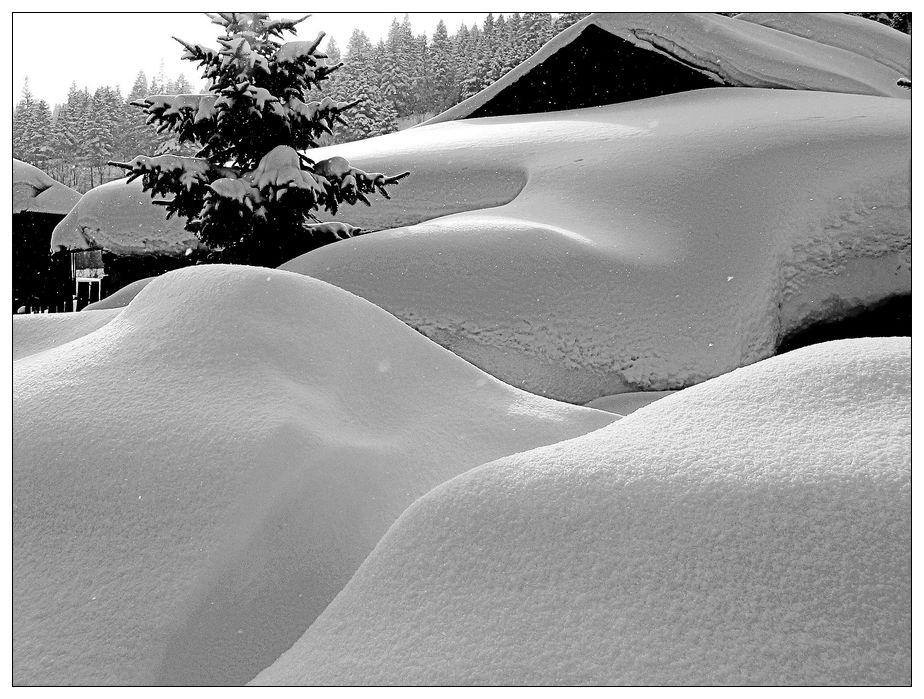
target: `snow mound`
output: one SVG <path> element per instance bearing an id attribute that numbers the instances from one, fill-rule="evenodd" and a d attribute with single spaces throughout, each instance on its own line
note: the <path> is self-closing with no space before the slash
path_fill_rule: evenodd
<path id="1" fill-rule="evenodd" d="M 365 235 L 328 245 L 286 263 L 283 268 L 324 279 L 373 301 L 449 349 L 504 381 L 538 394 L 578 403 L 621 392 L 670 390 L 685 387 L 772 355 L 781 338 L 816 320 L 830 319 L 897 294 L 910 293 L 910 102 L 889 98 L 801 91 L 716 88 L 582 110 L 469 120 L 423 127 L 337 147 L 337 153 L 375 169 L 412 170 L 407 187 L 447 170 L 462 179 L 499 168 L 524 170 L 528 183 L 507 205 L 434 219 L 423 224 Z M 392 202 L 379 202 L 373 210 L 392 216 Z"/>
<path id="2" fill-rule="evenodd" d="M 254 684 L 376 684 L 827 685 L 909 684 L 910 680 L 910 342 L 907 337 L 829 342 L 776 357 L 673 395 L 595 433 L 486 464 L 434 489 L 405 512 L 344 589 L 294 647 L 254 680 Z"/>
<path id="3" fill-rule="evenodd" d="M 616 419 L 608 413 L 551 402 L 505 385 L 424 338 L 381 309 L 334 286 L 296 274 L 252 267 L 198 266 L 155 278 L 123 311 L 74 314 L 78 321 L 110 317 L 97 331 L 14 362 L 14 636 L 13 679 L 15 684 L 225 684 L 246 682 L 288 648 L 349 579 L 386 530 L 412 501 L 445 480 L 495 458 L 584 434 Z"/>
<path id="4" fill-rule="evenodd" d="M 86 313 L 21 314 L 13 316 L 13 348 L 12 352 L 14 361 L 64 344 L 95 331 L 113 319 L 118 313 L 114 310 L 105 310 L 98 313 Z"/>
<path id="5" fill-rule="evenodd" d="M 849 51 L 873 60 L 905 77 L 911 77 L 911 36 L 866 18 L 839 13 L 744 13 L 736 15 L 734 19 L 753 23 Z"/>
<path id="6" fill-rule="evenodd" d="M 887 96 L 911 99 L 908 91 L 896 85 L 898 80 L 909 75 L 878 59 L 894 53 L 891 42 L 881 51 L 862 50 L 862 46 L 874 46 L 882 37 L 882 31 L 869 22 L 865 25 L 850 26 L 850 36 L 858 45 L 849 48 L 830 38 L 843 24 L 834 24 L 831 30 L 817 32 L 821 41 L 799 35 L 809 32 L 788 32 L 711 13 L 594 13 L 557 35 L 529 58 L 480 92 L 423 123 L 431 124 L 477 116 L 497 115 L 478 113 L 504 92 L 518 90 L 517 82 L 524 80 L 589 31 L 611 37 L 613 41 L 662 56 L 721 85 L 737 87 L 779 88 Z M 605 65 L 586 68 L 579 63 L 569 70 L 573 83 L 574 69 L 607 71 Z M 608 86 L 607 92 L 618 96 L 617 86 Z M 559 91 L 570 89 L 568 84 L 552 86 Z M 802 21 L 797 18 L 785 22 L 794 27 Z M 649 89 L 660 92 L 661 86 L 655 84 Z M 906 60 L 910 60 L 910 43 Z"/>
<path id="7" fill-rule="evenodd" d="M 119 289 L 109 296 L 88 305 L 81 310 L 83 311 L 89 311 L 120 308 L 127 306 L 135 296 L 152 281 L 157 277 L 149 277 L 137 280 Z"/>
<path id="8" fill-rule="evenodd" d="M 122 255 L 131 254 L 137 255 L 154 254 L 181 256 L 202 246 L 195 235 L 185 229 L 185 217 L 174 216 L 167 220 L 165 209 L 152 203 L 150 192 L 143 192 L 140 178 L 129 183 L 124 179 L 110 182 L 88 191 L 71 211 L 54 229 L 51 241 L 52 252 L 63 248 L 72 250 L 100 248 Z"/>
<path id="9" fill-rule="evenodd" d="M 64 215 L 71 211 L 81 197 L 77 191 L 55 180 L 38 168 L 21 160 L 13 159 L 13 215 L 26 212 Z"/>

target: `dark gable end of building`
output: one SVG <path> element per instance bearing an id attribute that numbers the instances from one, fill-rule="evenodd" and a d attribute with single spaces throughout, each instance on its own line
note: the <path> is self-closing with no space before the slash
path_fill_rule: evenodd
<path id="1" fill-rule="evenodd" d="M 590 23 L 577 37 L 523 77 L 511 84 L 465 118 L 471 118 L 556 111 L 598 106 L 717 86 L 726 84 L 684 63 L 678 58 L 671 58 L 653 51 L 642 49 Z"/>

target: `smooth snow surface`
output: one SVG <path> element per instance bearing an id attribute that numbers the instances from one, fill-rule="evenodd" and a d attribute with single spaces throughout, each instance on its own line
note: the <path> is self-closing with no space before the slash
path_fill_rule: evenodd
<path id="1" fill-rule="evenodd" d="M 167 220 L 164 207 L 153 204 L 150 192 L 143 192 L 140 178 L 129 183 L 124 179 L 112 181 L 87 192 L 68 215 L 54 229 L 51 241 L 52 252 L 62 248 L 72 249 L 102 248 L 117 254 L 162 254 L 181 256 L 202 246 L 194 234 L 184 229 L 185 219 L 176 215 Z"/>
<path id="2" fill-rule="evenodd" d="M 842 13 L 800 13 L 743 13 L 736 15 L 733 19 L 757 24 L 849 51 L 869 58 L 907 77 L 911 77 L 911 36 L 875 21 Z"/>
<path id="3" fill-rule="evenodd" d="M 551 402 L 505 385 L 434 344 L 377 307 L 341 289 L 301 275 L 254 267 L 198 266 L 167 273 L 151 282 L 124 310 L 73 314 L 78 324 L 109 316 L 107 324 L 70 342 L 52 338 L 49 349 L 14 362 L 13 682 L 17 684 L 222 684 L 246 682 L 290 646 L 347 581 L 401 511 L 429 489 L 466 470 L 499 457 L 577 436 L 612 423 L 613 414 Z M 41 324 L 58 315 L 24 319 Z"/>
<path id="4" fill-rule="evenodd" d="M 881 40 L 882 31 L 871 21 L 857 27 L 850 25 L 855 46 L 851 50 L 830 39 L 841 25 L 822 33 L 818 40 L 803 37 L 806 32 L 788 32 L 712 13 L 594 13 L 555 36 L 532 56 L 480 92 L 425 122 L 431 124 L 466 118 L 580 36 L 589 26 L 593 25 L 641 49 L 658 53 L 729 86 L 792 89 L 888 96 L 910 99 L 910 93 L 897 85 L 897 80 L 909 74 L 879 60 L 881 56 L 895 53 L 890 43 L 870 57 L 868 47 Z M 799 25 L 800 20 L 792 19 L 789 26 Z"/>
<path id="5" fill-rule="evenodd" d="M 113 310 L 104 310 L 97 313 L 18 314 L 13 316 L 13 347 L 12 352 L 14 361 L 64 344 L 95 331 L 113 319 L 118 313 Z"/>
<path id="6" fill-rule="evenodd" d="M 491 374 L 534 393 L 578 403 L 621 392 L 680 389 L 772 355 L 780 338 L 812 321 L 829 318 L 897 294 L 910 293 L 910 101 L 889 98 L 801 91 L 717 88 L 588 109 L 437 124 L 317 151 L 318 159 L 337 153 L 380 172 L 412 170 L 391 201 L 377 201 L 366 213 L 391 220 L 402 215 L 400 200 L 436 177 L 479 180 L 490 188 L 494 172 L 523 171 L 528 184 L 506 205 L 437 218 L 423 224 L 373 233 L 328 245 L 286 263 L 283 268 L 321 278 L 371 300 Z M 433 217 L 442 215 L 438 196 L 432 203 Z"/>
<path id="7" fill-rule="evenodd" d="M 588 402 L 586 406 L 624 416 L 676 392 L 677 391 L 650 391 L 648 392 L 636 392 L 624 393 L 601 397 Z"/>
<path id="8" fill-rule="evenodd" d="M 508 457 L 466 473 L 426 494 L 403 514 L 343 591 L 290 651 L 254 680 L 254 684 L 596 684 L 869 685 L 910 683 L 910 342 L 907 337 L 829 342 L 782 355 L 670 396 L 606 428 L 580 438 Z"/>
<path id="9" fill-rule="evenodd" d="M 13 205 L 12 214 L 27 212 L 65 215 L 72 209 L 81 197 L 77 191 L 55 180 L 38 168 L 21 160 L 13 159 L 13 186 L 12 195 Z"/>

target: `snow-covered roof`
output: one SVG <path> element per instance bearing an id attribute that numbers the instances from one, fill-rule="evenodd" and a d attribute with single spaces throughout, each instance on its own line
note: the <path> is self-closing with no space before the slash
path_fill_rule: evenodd
<path id="1" fill-rule="evenodd" d="M 791 685 L 908 685 L 911 680 L 911 364 L 909 337 L 828 342 L 769 359 L 658 401 L 609 426 L 576 439 L 508 457 L 469 471 L 430 492 L 405 511 L 344 589 L 294 646 L 252 682 L 256 685 Z"/>
<path id="2" fill-rule="evenodd" d="M 38 168 L 21 160 L 13 159 L 13 214 L 28 212 L 66 215 L 75 205 L 81 196 L 77 191 L 55 180 Z"/>
<path id="3" fill-rule="evenodd" d="M 395 519 L 418 497 L 445 480 L 493 459 L 585 434 L 618 419 L 609 413 L 557 403 L 509 387 L 431 342 L 377 306 L 332 285 L 297 274 L 257 267 L 202 265 L 167 273 L 150 282 L 125 309 L 14 318 L 14 339 L 30 343 L 25 353 L 14 347 L 15 424 L 14 677 L 15 684 L 134 685 L 244 684 L 286 651 L 345 584 Z"/>
<path id="4" fill-rule="evenodd" d="M 588 109 L 446 122 L 322 150 L 316 157 L 337 153 L 371 170 L 411 171 L 389 201 L 377 201 L 364 215 L 392 219 L 401 213 L 402 196 L 413 197 L 434 178 L 474 179 L 485 192 L 506 173 L 519 171 L 526 184 L 493 209 L 471 201 L 471 211 L 443 217 L 441 194 L 432 193 L 432 221 L 335 242 L 285 264 L 284 268 L 321 278 L 368 298 L 463 357 L 509 383 L 543 395 L 580 403 L 618 392 L 666 390 L 687 386 L 772 355 L 782 337 L 814 320 L 827 319 L 910 290 L 910 101 L 890 98 L 808 91 L 714 88 Z M 422 206 L 410 221 L 427 218 Z"/>
<path id="5" fill-rule="evenodd" d="M 537 92 L 562 93 L 591 72 L 589 91 L 598 92 L 606 85 L 607 99 L 582 103 L 584 107 L 705 86 L 699 83 L 677 88 L 662 84 L 656 70 L 644 71 L 644 94 L 619 97 L 619 80 L 639 81 L 638 71 L 616 78 L 619 57 L 602 58 L 606 65 L 586 65 L 582 56 L 593 48 L 582 46 L 548 85 L 546 77 L 536 85 L 528 84 L 530 74 L 555 60 L 555 55 L 583 42 L 615 41 L 642 51 L 652 52 L 695 75 L 720 85 L 828 91 L 910 98 L 909 91 L 897 85 L 898 79 L 909 76 L 906 71 L 897 70 L 893 58 L 911 43 L 895 36 L 884 48 L 876 48 L 884 32 L 901 33 L 868 20 L 856 22 L 834 19 L 831 30 L 812 29 L 828 19 L 780 20 L 791 32 L 712 13 L 594 13 L 557 35 L 530 57 L 485 89 L 424 123 L 430 124 L 476 116 L 489 116 L 524 112 L 512 106 Z M 506 90 L 523 95 L 505 96 Z"/>
<path id="6" fill-rule="evenodd" d="M 184 228 L 185 218 L 173 215 L 168 221 L 164 208 L 153 203 L 149 192 L 143 191 L 140 178 L 129 183 L 121 178 L 88 191 L 71 211 L 54 229 L 50 243 L 53 252 L 63 248 L 71 250 L 100 248 L 122 255 L 134 255 L 155 254 L 181 256 L 202 246 L 195 235 Z"/>
<path id="7" fill-rule="evenodd" d="M 907 77 L 911 77 L 911 36 L 881 23 L 843 13 L 800 13 L 742 13 L 735 16 L 734 20 L 747 21 L 849 51 L 871 59 Z"/>

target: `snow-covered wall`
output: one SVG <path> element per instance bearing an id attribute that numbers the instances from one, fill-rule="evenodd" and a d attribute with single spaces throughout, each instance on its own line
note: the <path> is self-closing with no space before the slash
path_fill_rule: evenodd
<path id="1" fill-rule="evenodd" d="M 557 103 L 557 94 L 574 90 L 573 83 L 585 85 L 576 97 L 578 106 L 594 106 L 702 87 L 698 84 L 672 87 L 659 77 L 665 63 L 652 57 L 653 65 L 625 73 L 619 70 L 619 61 L 627 60 L 626 51 L 637 50 L 640 54 L 653 53 L 702 78 L 730 86 L 826 91 L 910 98 L 908 91 L 897 84 L 898 79 L 910 77 L 899 57 L 904 45 L 910 62 L 910 41 L 896 37 L 878 49 L 884 32 L 901 33 L 868 20 L 845 23 L 834 19 L 832 27 L 825 30 L 809 28 L 819 20 L 781 19 L 785 32 L 752 21 L 741 21 L 712 13 L 594 13 L 554 37 L 530 58 L 475 95 L 424 123 L 431 124 L 465 118 L 563 109 L 569 106 Z M 532 84 L 529 75 L 556 61 L 556 55 L 581 41 L 586 44 L 547 79 Z M 554 104 L 541 110 L 533 96 L 538 91 L 547 91 Z M 609 57 L 599 45 L 626 46 Z M 647 86 L 637 86 L 639 70 L 646 74 Z M 630 94 L 620 97 L 621 79 Z M 518 108 L 518 99 L 529 103 L 530 109 Z M 581 51 L 593 60 L 582 60 Z"/>
<path id="2" fill-rule="evenodd" d="M 120 255 L 158 255 L 181 256 L 202 247 L 195 235 L 185 229 L 185 219 L 176 215 L 167 220 L 164 208 L 153 204 L 151 194 L 142 190 L 141 180 L 137 179 L 130 183 L 121 178 L 88 191 L 54 230 L 50 243 L 53 252 L 62 248 L 71 250 L 102 248 Z"/>
<path id="3" fill-rule="evenodd" d="M 445 170 L 491 182 L 492 170 L 522 169 L 528 180 L 522 191 L 505 206 L 437 218 L 422 224 L 357 237 L 313 251 L 283 266 L 340 285 L 382 306 L 433 339 L 506 382 L 543 395 L 580 403 L 623 391 L 679 389 L 772 355 L 781 338 L 812 321 L 826 319 L 910 291 L 910 101 L 889 98 L 805 91 L 715 88 L 584 110 L 467 120 L 433 125 L 319 151 L 318 158 L 334 152 L 373 169 L 412 170 L 391 201 L 376 202 L 370 211 L 393 217 L 403 193 Z"/>
<path id="4" fill-rule="evenodd" d="M 776 357 L 657 401 L 610 426 L 573 440 L 508 457 L 468 472 L 431 491 L 405 511 L 349 583 L 294 647 L 254 680 L 253 684 L 490 685 L 908 685 L 911 681 L 911 489 L 910 339 L 886 338 L 826 343 Z"/>
<path id="5" fill-rule="evenodd" d="M 13 214 L 26 212 L 65 215 L 76 205 L 81 196 L 77 191 L 55 180 L 38 168 L 21 160 L 13 159 L 13 187 L 12 192 Z"/>

